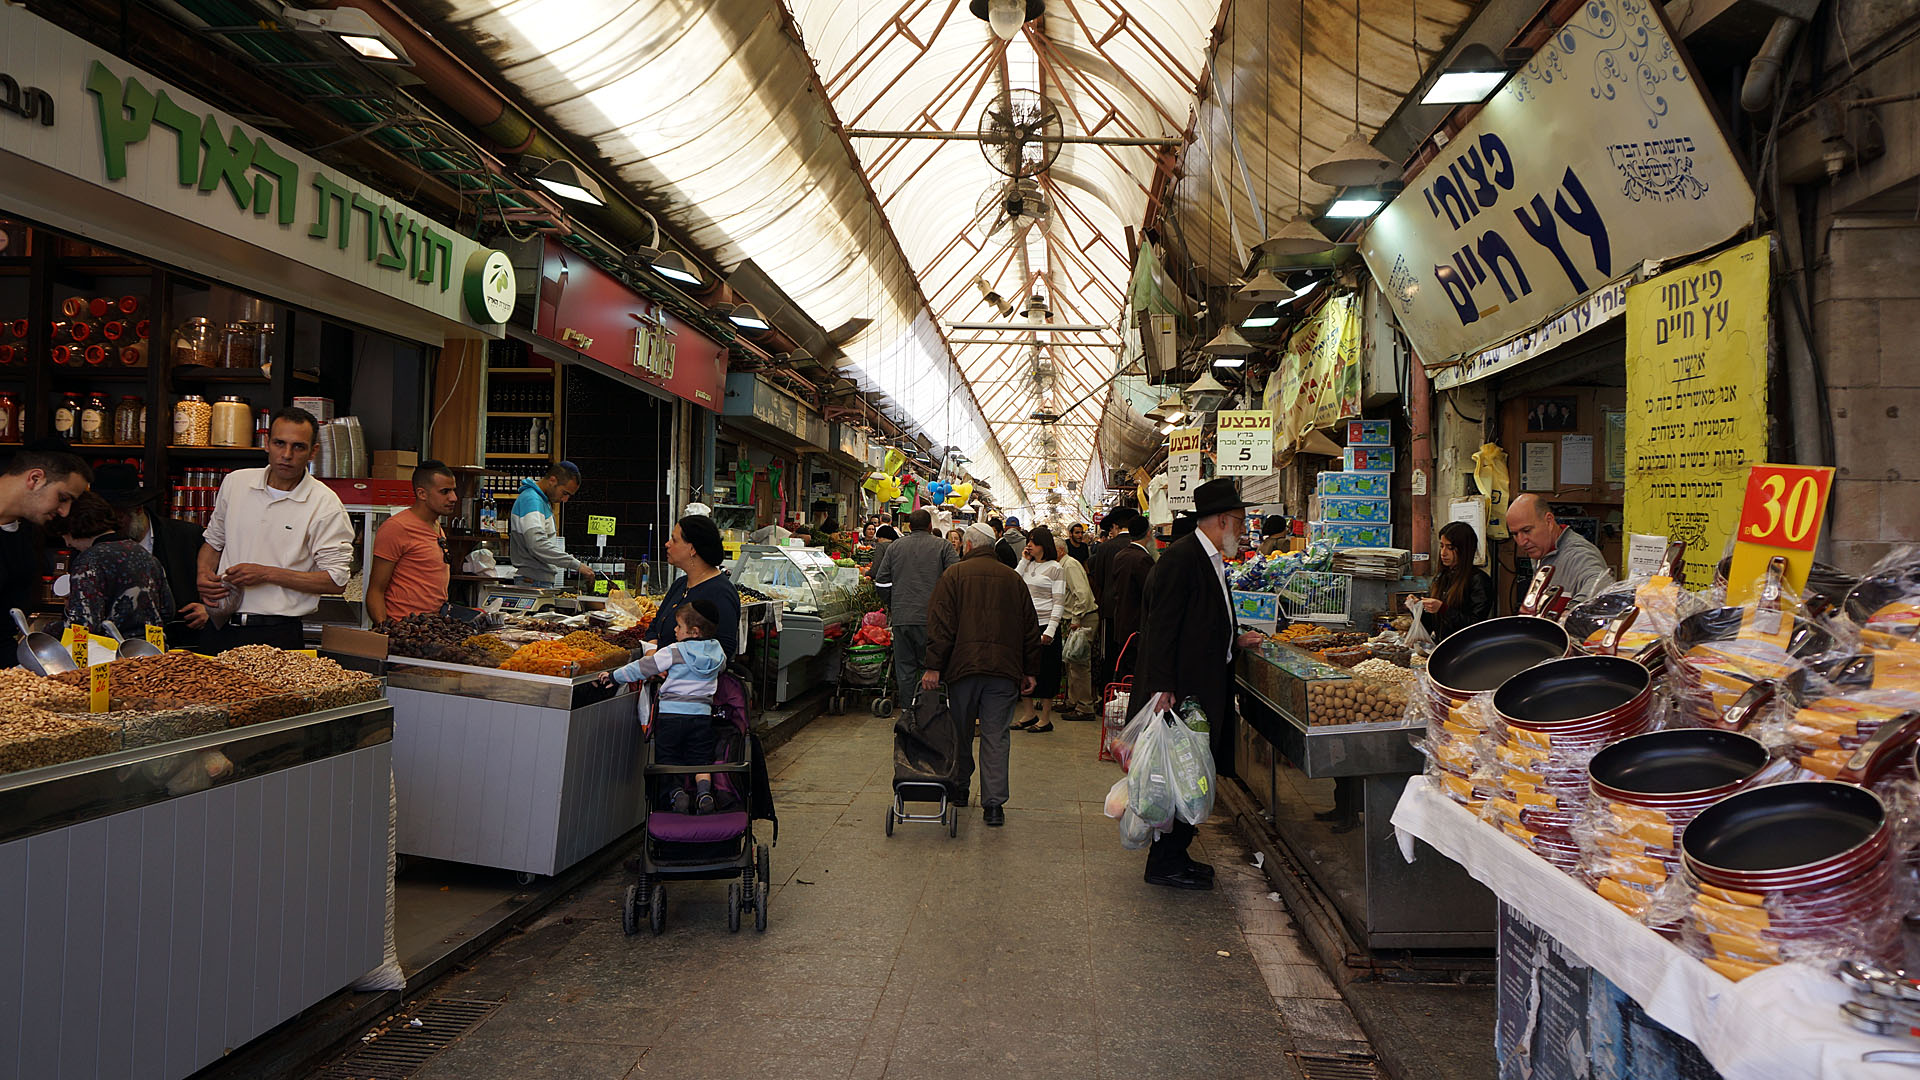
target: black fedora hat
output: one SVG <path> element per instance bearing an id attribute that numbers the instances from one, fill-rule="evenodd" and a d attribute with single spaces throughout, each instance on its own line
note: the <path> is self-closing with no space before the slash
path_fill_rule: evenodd
<path id="1" fill-rule="evenodd" d="M 1227 477 L 1217 477 L 1195 488 L 1193 516 L 1197 519 L 1212 515 L 1246 508 L 1250 504 L 1242 499 L 1234 481 Z"/>
<path id="2" fill-rule="evenodd" d="M 142 485 L 138 469 L 133 465 L 120 462 L 107 462 L 95 466 L 91 490 L 98 494 L 116 509 L 127 509 L 142 505 L 155 494 Z"/>

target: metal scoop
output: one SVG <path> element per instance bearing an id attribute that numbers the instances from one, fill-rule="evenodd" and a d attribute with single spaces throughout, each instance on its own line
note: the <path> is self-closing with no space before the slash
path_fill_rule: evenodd
<path id="1" fill-rule="evenodd" d="M 103 623 L 105 628 L 119 643 L 116 653 L 117 658 L 148 657 L 162 655 L 162 650 L 143 637 L 130 638 L 120 632 L 116 624 L 109 620 Z"/>
<path id="2" fill-rule="evenodd" d="M 63 647 L 58 639 L 44 633 L 32 631 L 22 611 L 16 608 L 9 610 L 22 636 L 16 651 L 16 658 L 21 666 L 40 675 L 45 676 L 78 670 L 69 651 Z"/>

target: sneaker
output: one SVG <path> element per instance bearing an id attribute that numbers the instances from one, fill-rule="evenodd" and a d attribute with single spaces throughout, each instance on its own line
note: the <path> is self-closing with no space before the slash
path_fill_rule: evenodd
<path id="1" fill-rule="evenodd" d="M 699 814 L 708 814 L 713 812 L 716 804 L 715 797 L 711 791 L 703 790 L 698 794 L 695 804 L 695 812 Z"/>
<path id="2" fill-rule="evenodd" d="M 691 801 L 690 793 L 683 788 L 673 791 L 668 799 L 668 808 L 672 813 L 684 814 L 688 812 Z"/>

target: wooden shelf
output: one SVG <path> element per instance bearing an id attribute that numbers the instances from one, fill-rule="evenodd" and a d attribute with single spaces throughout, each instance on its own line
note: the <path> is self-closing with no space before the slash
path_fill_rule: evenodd
<path id="1" fill-rule="evenodd" d="M 552 375 L 556 369 L 551 367 L 491 367 L 487 369 L 489 374 L 534 375 Z"/>
<path id="2" fill-rule="evenodd" d="M 551 454 L 543 453 L 489 453 L 484 455 L 489 459 L 540 461 L 546 461 L 551 460 Z"/>
<path id="3" fill-rule="evenodd" d="M 48 370 L 53 378 L 57 381 L 63 378 L 91 381 L 133 382 L 144 383 L 148 380 L 148 369 L 143 367 L 131 369 L 122 368 L 55 366 L 50 366 Z"/>
<path id="4" fill-rule="evenodd" d="M 82 454 L 116 454 L 124 456 L 140 456 L 147 448 L 144 444 L 92 444 L 74 443 L 67 448 L 71 451 Z"/>
<path id="5" fill-rule="evenodd" d="M 552 418 L 554 414 L 550 412 L 525 412 L 503 411 L 490 411 L 485 414 L 490 417 L 535 418 Z"/>
<path id="6" fill-rule="evenodd" d="M 165 448 L 170 455 L 203 456 L 216 457 L 224 456 L 264 455 L 266 450 L 256 447 L 183 446 L 170 444 Z"/>
<path id="7" fill-rule="evenodd" d="M 169 373 L 175 382 L 204 383 L 222 383 L 264 385 L 271 382 L 271 376 L 252 369 L 230 369 L 193 366 L 176 367 Z"/>

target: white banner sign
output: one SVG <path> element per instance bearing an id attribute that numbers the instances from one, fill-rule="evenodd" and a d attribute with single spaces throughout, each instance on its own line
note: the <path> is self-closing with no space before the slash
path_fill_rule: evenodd
<path id="1" fill-rule="evenodd" d="M 1175 512 L 1191 512 L 1195 507 L 1194 492 L 1201 482 L 1201 467 L 1203 428 L 1179 428 L 1171 432 L 1167 465 L 1169 509 Z"/>
<path id="2" fill-rule="evenodd" d="M 1229 410 L 1217 413 L 1217 454 L 1216 471 L 1218 475 L 1261 476 L 1271 472 L 1274 441 L 1274 413 L 1266 410 Z"/>
<path id="3" fill-rule="evenodd" d="M 1750 222 L 1754 194 L 1655 6 L 1638 0 L 1590 0 L 1506 84 L 1368 229 L 1360 249 L 1420 357 L 1430 365 L 1485 349 L 1531 329 L 1641 263 L 1695 252 L 1723 241 Z"/>

